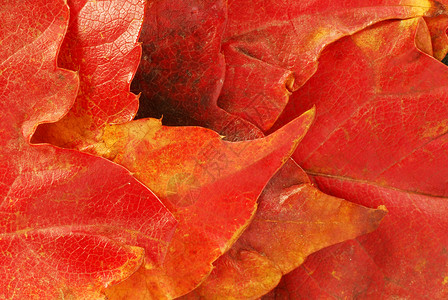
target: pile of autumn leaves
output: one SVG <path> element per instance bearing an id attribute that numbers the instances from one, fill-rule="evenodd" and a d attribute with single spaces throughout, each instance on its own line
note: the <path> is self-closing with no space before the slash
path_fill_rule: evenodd
<path id="1" fill-rule="evenodd" d="M 448 297 L 448 184 L 448 68 L 439 62 L 448 51 L 446 6 L 438 2 L 413 0 L 326 1 L 166 0 L 116 0 L 98 1 L 0 0 L 0 129 L 1 261 L 0 298 L 13 299 L 160 299 L 181 297 L 188 299 L 274 299 L 359 299 Z"/>

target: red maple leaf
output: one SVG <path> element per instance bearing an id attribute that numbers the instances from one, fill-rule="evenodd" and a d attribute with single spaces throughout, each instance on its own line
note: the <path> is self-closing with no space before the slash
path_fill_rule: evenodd
<path id="1" fill-rule="evenodd" d="M 78 79 L 76 73 L 56 68 L 56 56 L 66 29 L 68 17 L 68 7 L 61 1 L 37 1 L 29 2 L 9 0 L 0 4 L 2 50 L 0 54 L 0 107 L 1 115 L 0 176 L 1 218 L 0 261 L 3 272 L 0 278 L 0 297 L 7 299 L 49 299 L 67 296 L 82 297 L 86 296 L 96 297 L 101 289 L 125 279 L 138 269 L 146 257 L 146 264 L 160 265 L 177 222 L 160 202 L 155 195 L 133 178 L 127 170 L 103 159 L 75 151 L 65 150 L 48 145 L 30 145 L 30 138 L 39 123 L 57 121 L 66 113 L 74 101 L 78 88 Z"/>

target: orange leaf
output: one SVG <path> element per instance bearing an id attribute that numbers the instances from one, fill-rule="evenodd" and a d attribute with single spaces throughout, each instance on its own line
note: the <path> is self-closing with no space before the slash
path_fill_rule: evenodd
<path id="1" fill-rule="evenodd" d="M 162 268 L 147 268 L 140 270 L 140 274 L 110 289 L 109 295 L 122 299 L 135 297 L 131 289 L 135 289 L 138 281 L 145 280 L 140 288 L 142 295 L 149 294 L 157 298 L 181 296 L 196 287 L 212 270 L 212 263 L 229 248 L 247 226 L 255 211 L 257 199 L 267 182 L 286 160 L 305 134 L 313 119 L 315 111 L 311 110 L 270 136 L 256 140 L 234 143 L 223 141 L 219 135 L 208 129 L 196 127 L 163 127 L 156 119 L 140 120 L 120 125 L 113 125 L 106 128 L 102 143 L 93 146 L 90 150 L 102 155 L 124 166 L 157 194 L 177 219 L 179 223 Z"/>

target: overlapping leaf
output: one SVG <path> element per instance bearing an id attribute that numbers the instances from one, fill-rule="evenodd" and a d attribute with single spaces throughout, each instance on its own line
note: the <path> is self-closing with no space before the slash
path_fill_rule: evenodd
<path id="1" fill-rule="evenodd" d="M 0 238 L 0 262 L 2 273 L 0 277 L 0 297 L 7 299 L 57 299 L 67 297 L 100 297 L 100 291 L 107 286 L 125 279 L 138 269 L 145 257 L 148 265 L 160 265 L 176 223 L 173 217 L 153 194 L 138 182 L 124 169 L 104 159 L 47 145 L 30 145 L 29 141 L 37 125 L 44 122 L 53 122 L 61 118 L 72 105 L 78 89 L 78 79 L 75 73 L 57 68 L 55 59 L 68 23 L 68 8 L 63 1 L 8 1 L 0 1 L 0 18 L 2 22 L 0 33 L 1 50 L 0 55 L 0 110 L 1 114 L 0 147 L 0 197 L 1 201 Z"/>
<path id="2" fill-rule="evenodd" d="M 428 295 L 440 299 L 447 297 L 446 280 L 448 258 L 446 254 L 448 243 L 446 232 L 447 163 L 447 90 L 448 68 L 430 56 L 433 48 L 426 23 L 419 18 L 402 21 L 387 22 L 340 41 L 329 47 L 321 57 L 319 70 L 309 82 L 293 96 L 291 106 L 286 109 L 284 117 L 297 113 L 311 105 L 316 105 L 318 113 L 315 125 L 294 156 L 316 180 L 320 188 L 329 193 L 368 206 L 385 204 L 390 212 L 376 232 L 352 242 L 321 252 L 308 261 L 303 268 L 289 276 L 286 282 L 295 297 L 348 297 L 379 298 L 383 296 L 403 298 L 422 298 Z"/>
<path id="3" fill-rule="evenodd" d="M 246 227 L 254 211 L 256 199 L 271 175 L 277 170 L 310 125 L 312 112 L 307 114 L 273 135 L 256 141 L 232 144 L 225 142 L 215 133 L 201 128 L 163 128 L 158 120 L 146 120 L 111 126 L 106 125 L 131 120 L 136 108 L 136 97 L 127 91 L 140 51 L 135 42 L 142 19 L 142 2 L 117 1 L 113 2 L 70 1 L 73 8 L 70 33 L 60 61 L 66 66 L 80 71 L 81 83 L 79 102 L 60 124 L 40 128 L 38 139 L 99 154 L 124 165 L 156 192 L 180 221 L 164 265 L 151 264 L 160 261 L 161 247 L 156 241 L 154 257 L 147 255 L 145 265 L 127 281 L 107 291 L 109 298 L 147 299 L 180 296 L 195 287 L 211 270 L 210 264 L 231 245 Z M 206 125 L 234 140 L 263 136 L 253 123 L 265 130 L 271 126 L 287 102 L 290 92 L 302 85 L 315 72 L 317 59 L 324 46 L 343 36 L 385 19 L 436 15 L 443 12 L 443 5 L 429 1 L 354 1 L 322 6 L 321 2 L 277 4 L 231 1 L 229 25 L 223 49 L 227 60 L 226 67 L 220 50 L 226 15 L 225 1 L 158 1 L 147 6 L 144 39 L 145 50 L 137 83 L 148 99 L 168 113 L 166 121 Z M 413 162 L 427 160 L 437 166 L 445 154 L 438 138 L 446 132 L 445 120 L 439 118 L 444 106 L 431 101 L 422 121 L 411 114 L 429 103 L 427 97 L 420 97 L 421 91 L 429 92 L 429 84 L 423 80 L 425 73 L 418 63 L 424 55 L 412 48 L 411 28 L 418 28 L 416 43 L 420 49 L 441 58 L 446 51 L 445 18 L 441 16 L 436 19 L 427 19 L 430 28 L 408 21 L 391 30 L 368 31 L 353 38 L 361 55 L 349 53 L 351 59 L 360 57 L 360 66 L 371 66 L 373 72 L 356 76 L 360 84 L 373 73 L 371 84 L 356 87 L 371 96 L 352 105 L 326 106 L 317 101 L 318 110 L 323 107 L 323 116 L 335 114 L 336 118 L 320 118 L 312 139 L 295 154 L 323 188 L 330 192 L 373 207 L 386 203 L 394 208 L 388 227 L 405 224 L 404 237 L 395 243 L 406 248 L 410 231 L 416 229 L 407 216 L 398 218 L 402 211 L 412 207 L 419 224 L 424 214 L 443 224 L 433 207 L 422 204 L 430 197 L 417 198 L 408 191 L 445 197 L 446 187 L 439 176 L 435 182 L 425 180 L 429 173 L 427 166 L 416 168 Z M 282 232 L 283 227 L 270 228 L 269 222 L 256 222 L 230 252 L 218 262 L 216 270 L 197 292 L 205 296 L 230 296 L 228 284 L 241 276 L 241 269 L 229 267 L 225 262 L 236 263 L 250 275 L 237 293 L 252 296 L 260 294 L 260 285 L 250 286 L 250 278 L 267 279 L 260 284 L 273 287 L 280 276 L 315 249 L 374 229 L 381 214 L 331 198 L 335 202 L 354 211 L 358 217 L 367 214 L 376 216 L 349 228 L 331 227 L 330 232 L 294 252 L 292 263 L 277 252 L 283 244 L 268 244 L 259 231 L 268 228 L 271 235 Z M 255 219 L 277 216 L 275 200 L 292 206 L 296 196 L 300 198 L 298 207 L 322 207 L 317 200 L 322 196 L 310 185 L 288 188 L 280 178 L 265 191 L 271 199 L 262 198 L 261 207 Z M 124 260 L 112 262 L 121 265 L 128 259 L 127 271 L 108 281 L 103 278 L 90 289 L 124 279 L 142 263 L 142 250 L 126 246 L 137 240 L 127 231 L 94 227 L 94 232 L 101 232 L 100 239 L 116 239 L 126 255 Z M 375 280 L 394 296 L 421 295 L 415 287 L 398 289 L 403 282 L 396 280 L 391 284 L 377 273 L 384 270 L 399 279 L 396 272 L 405 272 L 388 261 L 379 265 Z M 393 123 L 384 128 L 380 120 L 394 120 L 394 104 L 381 105 L 391 100 L 401 99 L 401 123 Z M 428 267 L 436 278 L 442 273 L 424 251 L 425 260 L 414 264 L 419 272 Z M 37 123 L 56 120 L 63 114 L 53 109 L 58 118 L 45 116 L 37 122 L 26 121 L 22 127 L 28 138 Z M 391 32 L 403 36 L 390 49 L 375 40 L 382 36 L 391 36 Z M 283 116 L 298 116 L 311 101 L 300 104 L 296 100 Z M 216 105 L 224 80 L 224 71 L 226 80 L 219 105 L 249 121 L 230 115 Z M 393 86 L 404 81 L 410 97 L 396 96 L 402 90 Z M 345 69 L 357 72 L 346 64 L 339 70 L 342 80 L 350 78 Z M 336 85 L 329 85 L 329 95 L 342 96 Z M 377 52 L 397 55 L 396 59 L 377 58 Z M 403 134 L 399 143 L 390 137 L 395 130 Z M 443 248 L 427 243 L 442 254 L 435 257 L 443 262 Z M 391 196 L 386 202 L 378 198 L 378 190 Z M 337 279 L 347 275 L 346 269 L 331 274 Z M 358 240 L 376 250 L 367 236 Z M 73 281 L 75 288 L 83 286 L 85 277 Z M 345 210 L 333 220 L 338 222 L 348 216 Z M 367 288 L 366 295 L 378 295 L 378 289 Z M 426 274 L 403 283 L 424 281 Z M 436 295 L 445 296 L 444 291 L 431 286 Z M 380 231 L 378 241 L 383 242 L 387 232 Z M 107 18 L 95 23 L 94 13 Z M 338 77 L 325 74 L 324 78 L 337 82 Z M 287 215 L 287 219 L 302 222 L 302 218 Z M 353 88 L 341 94 L 358 95 Z M 341 143 L 341 129 L 348 142 Z M 353 179 L 362 179 L 368 183 L 353 183 Z M 398 206 L 406 197 L 413 201 Z M 385 155 L 378 154 L 378 148 L 389 152 Z M 241 18 L 241 6 L 248 14 Z M 266 271 L 274 272 L 272 277 L 265 277 Z M 293 231 L 286 230 L 287 241 Z M 287 191 L 295 195 L 285 199 Z M 83 227 L 82 234 L 92 233 Z M 363 101 L 376 103 L 368 107 Z M 438 241 L 446 245 L 443 235 Z M 396 260 L 402 252 L 392 254 Z M 366 287 L 365 282 L 358 282 L 359 286 Z M 432 33 L 432 45 L 427 31 Z M 329 96 L 326 91 L 320 99 Z"/>

